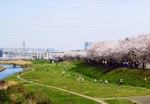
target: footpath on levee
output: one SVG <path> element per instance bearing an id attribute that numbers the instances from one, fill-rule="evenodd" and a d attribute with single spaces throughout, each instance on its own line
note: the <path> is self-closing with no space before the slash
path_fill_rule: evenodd
<path id="1" fill-rule="evenodd" d="M 50 88 L 55 89 L 69 93 L 82 97 L 95 101 L 100 103 L 101 104 L 108 104 L 104 101 L 106 100 L 121 99 L 129 100 L 133 102 L 135 102 L 135 104 L 150 104 L 150 96 L 137 96 L 125 97 L 121 97 L 107 98 L 95 98 L 81 94 L 71 91 L 63 89 L 58 87 L 46 85 L 39 83 L 38 83 L 24 79 L 21 77 L 23 75 L 31 72 L 35 70 L 30 71 L 25 73 L 23 73 L 17 76 L 17 78 L 25 82 L 32 84 L 46 87 Z"/>

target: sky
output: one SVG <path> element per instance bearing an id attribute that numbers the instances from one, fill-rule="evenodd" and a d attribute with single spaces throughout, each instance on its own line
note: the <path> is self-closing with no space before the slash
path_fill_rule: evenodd
<path id="1" fill-rule="evenodd" d="M 26 48 L 54 48 L 57 50 L 69 50 L 84 49 L 84 42 L 94 42 L 112 40 L 118 40 L 134 36 L 146 34 L 150 34 L 150 0 L 0 0 L 0 48 L 22 48 L 24 40 L 26 44 Z"/>

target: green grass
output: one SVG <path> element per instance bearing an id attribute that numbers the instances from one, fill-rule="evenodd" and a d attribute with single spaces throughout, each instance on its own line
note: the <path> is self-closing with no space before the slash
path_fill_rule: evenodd
<path id="1" fill-rule="evenodd" d="M 29 60 L 34 64 L 43 64 L 50 63 L 50 61 L 48 60 Z"/>
<path id="2" fill-rule="evenodd" d="M 65 69 L 66 72 L 64 76 L 62 73 L 62 69 L 64 68 L 62 64 L 61 63 L 56 66 L 55 64 L 46 64 L 39 66 L 41 67 L 35 68 L 35 72 L 32 72 L 25 75 L 23 75 L 23 78 L 39 83 L 42 83 L 48 85 L 55 86 L 69 90 L 80 93 L 90 96 L 95 97 L 113 97 L 128 96 L 145 95 L 146 95 L 150 94 L 150 90 L 148 89 L 144 89 L 139 87 L 125 86 L 120 86 L 113 84 L 107 84 L 96 82 L 94 82 L 94 79 L 88 76 L 81 75 L 83 76 L 85 80 L 84 82 L 78 81 L 76 81 L 76 76 L 77 78 L 78 74 L 77 72 L 72 72 L 73 68 L 76 68 L 76 66 L 71 63 L 67 62 L 65 62 L 67 69 Z M 45 71 L 45 69 L 49 69 L 49 71 Z"/>
<path id="3" fill-rule="evenodd" d="M 52 104 L 100 104 L 96 102 L 82 97 L 71 94 L 61 91 L 60 91 L 53 89 L 45 87 L 43 87 L 31 84 L 21 81 L 15 77 L 19 74 L 17 72 L 16 74 L 9 76 L 6 78 L 4 79 L 7 81 L 11 81 L 9 80 L 13 81 L 11 80 L 18 82 L 18 84 L 23 84 L 26 92 L 32 92 L 37 93 L 37 92 L 41 93 L 41 97 L 43 94 L 48 95 L 46 96 L 50 99 L 48 100 L 51 100 Z M 30 71 L 30 69 L 28 70 L 23 70 L 23 72 L 22 73 Z M 41 65 L 44 67 L 46 65 Z M 36 65 L 37 68 L 39 65 Z M 42 68 L 42 67 L 38 67 L 40 68 Z M 43 68 L 42 72 L 44 70 Z"/>
<path id="4" fill-rule="evenodd" d="M 32 101 L 32 103 L 38 101 L 39 102 L 48 101 L 52 102 L 49 104 L 100 104 L 98 103 L 93 101 L 77 96 L 61 91 L 55 90 L 56 89 L 52 89 L 45 87 L 43 87 L 31 84 L 24 84 L 24 87 L 20 85 L 18 87 L 16 86 L 12 86 L 8 89 L 6 90 L 8 91 L 2 90 L 0 90 L 0 95 L 1 99 L 0 100 L 0 104 L 2 103 L 3 104 L 11 104 L 9 103 L 18 104 L 16 103 L 23 104 L 21 103 L 25 104 L 29 104 L 29 102 L 31 103 L 30 101 Z M 16 97 L 12 98 L 11 96 L 11 101 L 7 96 L 9 95 L 10 96 L 14 95 Z M 43 103 L 39 103 L 39 104 L 43 104 Z M 6 95 L 7 92 L 8 95 Z M 48 104 L 46 103 L 44 103 L 44 104 Z"/>
<path id="5" fill-rule="evenodd" d="M 9 98 L 7 92 L 5 90 L 1 90 L 0 88 L 0 104 L 9 104 Z"/>
<path id="6" fill-rule="evenodd" d="M 32 85 L 27 85 L 29 86 L 25 88 L 29 91 L 39 92 L 39 89 L 41 93 L 42 91 L 41 96 L 43 93 L 46 94 L 51 100 L 52 104 L 99 104 L 99 103 L 86 99 L 81 97 L 70 94 L 62 91 L 57 91 L 59 90 L 52 89 L 45 87 L 36 86 Z"/>
<path id="7" fill-rule="evenodd" d="M 78 61 L 76 62 L 75 63 L 77 67 L 73 68 L 72 67 L 72 72 L 77 72 L 84 75 L 94 78 L 99 79 L 97 80 L 102 79 L 104 82 L 104 80 L 108 80 L 109 82 L 114 84 L 118 84 L 118 80 L 121 78 L 123 78 L 123 84 L 125 85 L 129 85 L 133 86 L 142 87 L 150 88 L 150 70 L 142 69 L 137 69 L 121 68 L 113 69 L 109 67 L 105 66 L 95 65 L 91 65 L 86 63 L 82 61 L 83 62 L 79 61 Z M 147 81 L 145 82 L 144 80 L 146 77 Z"/>
<path id="8" fill-rule="evenodd" d="M 65 75 L 62 75 L 61 70 L 62 69 L 55 69 L 55 67 L 51 65 L 47 65 L 45 66 L 40 67 L 34 70 L 36 70 L 36 71 L 25 75 L 22 77 L 28 80 L 30 80 L 38 83 L 42 83 L 48 85 L 55 86 L 69 90 L 80 93 L 90 96 L 95 97 L 114 97 L 127 96 L 144 95 L 150 94 L 150 90 L 148 89 L 144 89 L 137 87 L 125 86 L 121 86 L 109 84 L 107 84 L 96 82 L 95 84 L 94 79 L 90 81 L 87 79 L 90 79 L 85 77 L 85 81 L 83 82 L 76 81 L 76 78 L 74 78 L 78 75 L 75 73 L 73 74 L 67 71 Z M 51 68 L 51 69 L 53 72 L 49 71 L 49 72 L 43 70 L 46 68 Z M 70 75 L 69 77 L 67 76 Z"/>
<path id="9" fill-rule="evenodd" d="M 107 100 L 105 101 L 109 104 L 135 104 L 135 103 L 127 100 L 119 99 L 116 99 L 112 100 Z"/>
<path id="10" fill-rule="evenodd" d="M 37 64 L 40 62 L 35 62 L 35 64 L 33 64 L 31 69 L 25 70 L 23 72 L 31 71 L 33 67 L 36 71 L 23 75 L 22 77 L 28 80 L 39 83 L 47 85 L 54 86 L 79 93 L 93 97 L 98 97 L 102 98 L 109 97 L 114 97 L 133 96 L 150 95 L 149 82 L 145 82 L 147 83 L 147 85 L 143 87 L 148 87 L 146 88 L 141 88 L 142 78 L 146 77 L 149 81 L 149 70 L 147 70 L 141 74 L 141 70 L 133 69 L 126 69 L 122 68 L 120 69 L 110 70 L 109 67 L 104 67 L 89 65 L 87 64 L 83 61 L 64 61 L 66 62 L 61 62 L 56 65 L 57 64 L 49 64 L 46 62 L 41 63 L 43 64 Z M 42 92 L 46 94 L 54 104 L 84 104 L 95 104 L 96 102 L 77 96 L 60 91 L 49 88 L 36 86 L 32 84 L 30 84 L 23 82 L 15 77 L 19 74 L 15 74 L 4 79 L 7 80 L 13 80 L 24 85 L 27 90 L 28 91 L 32 90 L 30 91 L 36 92 L 37 89 L 42 89 Z M 124 82 L 122 86 L 117 85 L 118 78 L 119 78 L 122 77 Z M 79 74 L 86 80 L 83 81 L 77 81 L 76 78 Z M 99 78 L 103 80 L 106 79 L 110 82 L 112 82 L 108 84 L 102 83 L 99 82 Z M 140 81 L 139 82 L 140 84 L 135 84 L 135 82 L 137 83 L 139 79 L 135 80 L 134 78 L 138 78 L 141 77 Z M 96 83 L 94 80 L 94 78 L 98 80 Z M 65 72 L 65 74 L 62 74 L 63 69 Z M 133 84 L 130 84 L 130 80 Z M 48 70 L 50 71 L 44 71 L 46 70 L 44 69 Z M 119 104 L 121 103 L 117 103 L 115 104 Z"/>

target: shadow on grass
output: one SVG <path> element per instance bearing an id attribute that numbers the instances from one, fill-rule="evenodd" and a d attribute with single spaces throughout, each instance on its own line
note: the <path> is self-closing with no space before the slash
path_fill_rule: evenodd
<path id="1" fill-rule="evenodd" d="M 81 73 L 79 74 L 83 74 L 90 77 L 94 78 L 98 78 L 116 69 L 117 68 L 119 67 L 110 66 L 102 65 L 98 63 L 92 63 L 94 62 L 90 63 L 85 62 L 81 61 L 83 62 L 78 62 L 74 63 L 76 67 L 71 68 L 70 70 L 76 72 Z"/>

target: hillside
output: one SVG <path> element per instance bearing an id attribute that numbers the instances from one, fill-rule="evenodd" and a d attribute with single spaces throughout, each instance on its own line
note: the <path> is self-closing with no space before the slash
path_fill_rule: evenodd
<path id="1" fill-rule="evenodd" d="M 96 104 L 98 103 L 89 99 L 66 92 L 54 89 L 57 88 L 55 87 L 59 88 L 74 92 L 95 98 L 101 98 L 120 97 L 137 96 L 141 96 L 150 95 L 149 82 L 149 70 L 145 70 L 144 72 L 138 69 L 130 69 L 120 68 L 114 69 L 109 67 L 103 66 L 101 66 L 97 64 L 91 64 L 87 63 L 84 61 L 65 61 L 51 64 L 47 61 L 43 61 L 33 60 L 32 63 L 33 63 L 29 69 L 25 70 L 24 70 L 20 73 L 25 73 L 20 77 L 24 79 L 23 80 L 17 79 L 18 73 L 15 74 L 7 77 L 5 80 L 6 82 L 13 81 L 17 83 L 20 87 L 17 93 L 11 92 L 13 93 L 8 93 L 8 95 L 15 93 L 16 102 L 20 102 L 20 95 L 23 96 L 22 104 L 24 102 L 32 101 L 31 100 L 29 95 L 34 96 L 34 100 L 38 99 L 40 95 L 44 96 L 45 99 L 37 100 L 38 101 L 49 101 L 53 103 L 54 104 L 69 104 L 67 103 L 76 104 Z M 123 85 L 119 87 L 118 82 L 117 82 L 119 78 L 123 78 Z M 103 82 L 100 83 L 100 79 L 103 81 L 107 79 L 109 83 L 107 84 Z M 146 78 L 144 77 L 148 78 L 146 82 L 142 82 L 142 78 Z M 10 97 L 11 101 L 15 101 L 15 100 Z M 143 86 L 148 88 L 143 88 L 139 86 Z M 140 80 L 136 79 L 134 78 L 141 78 Z M 50 86 L 55 86 L 52 88 L 48 87 Z M 35 93 L 39 92 L 39 94 L 38 95 Z M 24 90 L 20 90 L 20 89 L 20 88 Z M 121 103 L 117 103 L 115 104 L 119 104 Z M 134 80 L 133 82 L 131 81 Z M 30 82 L 35 82 L 33 83 Z M 118 101 L 121 102 L 123 101 Z"/>
<path id="2" fill-rule="evenodd" d="M 106 66 L 102 66 L 97 64 L 89 64 L 83 61 L 77 61 L 73 63 L 77 66 L 71 69 L 71 70 L 79 73 L 90 77 L 99 80 L 101 79 L 102 81 L 107 80 L 111 83 L 118 84 L 118 80 L 121 78 L 123 79 L 123 83 L 124 85 L 128 85 L 144 87 L 150 88 L 150 70 L 142 69 L 137 69 L 121 68 L 114 68 Z M 146 78 L 146 82 L 145 80 Z"/>

